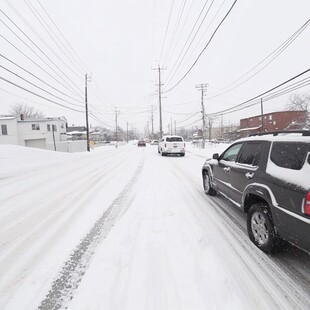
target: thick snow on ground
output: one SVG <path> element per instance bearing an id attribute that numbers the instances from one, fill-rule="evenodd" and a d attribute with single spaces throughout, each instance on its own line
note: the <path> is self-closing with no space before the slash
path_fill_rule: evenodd
<path id="1" fill-rule="evenodd" d="M 240 231 L 229 226 L 223 217 L 209 207 L 201 186 L 201 168 L 204 160 L 216 152 L 221 153 L 228 145 L 208 145 L 206 151 L 188 146 L 186 157 L 161 157 L 157 152 L 157 146 L 138 147 L 134 145 L 117 147 L 101 147 L 90 153 L 76 154 L 66 154 L 1 145 L 0 160 L 5 160 L 5 167 L 0 172 L 0 309 L 110 309 L 157 310 L 172 309 L 305 309 L 310 307 L 309 296 L 298 292 L 287 275 L 275 266 L 269 265 L 265 254 L 256 249 Z"/>

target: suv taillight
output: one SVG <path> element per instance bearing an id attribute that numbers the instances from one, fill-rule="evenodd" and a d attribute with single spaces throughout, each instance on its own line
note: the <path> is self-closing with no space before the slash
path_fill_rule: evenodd
<path id="1" fill-rule="evenodd" d="M 306 215 L 310 216 L 310 191 L 309 191 L 306 196 L 304 208 L 304 211 Z"/>

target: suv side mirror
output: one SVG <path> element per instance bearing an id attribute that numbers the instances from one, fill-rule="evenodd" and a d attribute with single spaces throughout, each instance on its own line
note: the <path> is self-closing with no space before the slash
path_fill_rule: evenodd
<path id="1" fill-rule="evenodd" d="M 220 154 L 216 153 L 212 155 L 214 156 L 211 158 L 218 160 L 219 160 L 219 155 Z"/>

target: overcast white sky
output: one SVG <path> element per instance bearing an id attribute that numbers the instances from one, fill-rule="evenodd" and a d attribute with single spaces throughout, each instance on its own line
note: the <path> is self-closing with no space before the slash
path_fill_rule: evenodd
<path id="1" fill-rule="evenodd" d="M 41 0 L 25 1 L 1 0 L 1 39 L 0 76 L 20 86 L 56 102 L 83 111 L 84 89 L 84 75 L 88 72 L 92 76 L 88 97 L 91 111 L 100 121 L 90 120 L 91 125 L 104 124 L 111 130 L 114 126 L 116 106 L 119 113 L 119 125 L 125 129 L 127 121 L 130 126 L 143 130 L 151 119 L 151 106 L 154 106 L 154 126 L 156 132 L 159 127 L 157 86 L 158 82 L 158 72 L 151 69 L 160 66 L 166 69 L 162 71 L 163 91 L 168 90 L 180 80 L 192 65 L 233 3 L 233 0 L 133 0 L 129 1 L 105 0 Z M 205 99 L 206 113 L 214 113 L 233 106 L 253 97 L 302 72 L 309 68 L 310 42 L 310 27 L 305 29 L 288 47 L 265 68 L 248 81 L 228 92 L 212 99 L 208 99 L 251 69 L 283 43 L 309 19 L 310 0 L 238 0 L 234 8 L 194 67 L 177 87 L 163 95 L 163 125 L 166 132 L 169 121 L 176 121 L 178 127 L 201 126 L 201 113 L 200 94 L 195 85 L 208 82 L 207 95 Z M 17 102 L 27 103 L 44 112 L 46 116 L 66 116 L 69 125 L 85 125 L 85 114 L 62 108 L 0 79 L 1 114 L 8 114 L 11 105 Z M 240 118 L 260 114 L 260 105 L 223 116 L 225 124 L 238 124 Z M 265 113 L 285 109 L 289 98 L 288 94 L 264 103 Z M 46 14 L 44 8 L 68 41 L 75 53 L 65 42 Z M 37 76 L 37 78 L 18 68 L 10 60 Z M 309 90 L 309 86 L 298 90 L 301 94 Z M 208 9 L 209 11 L 199 30 L 199 25 Z M 58 41 L 53 32 L 61 39 L 66 48 Z M 40 25 L 35 16 L 43 18 Z M 187 49 L 183 62 L 179 63 Z M 268 62 L 264 62 L 254 73 Z M 53 96 L 41 89 L 49 91 Z M 22 76 L 24 80 L 14 74 Z"/>

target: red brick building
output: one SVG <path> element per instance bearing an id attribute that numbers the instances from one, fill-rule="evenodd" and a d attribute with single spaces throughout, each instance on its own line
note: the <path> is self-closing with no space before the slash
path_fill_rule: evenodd
<path id="1" fill-rule="evenodd" d="M 260 115 L 254 116 L 240 120 L 240 128 L 238 134 L 239 137 L 245 137 L 250 134 L 262 132 L 262 123 L 264 132 L 285 130 L 302 129 L 306 122 L 307 116 L 307 111 L 282 111 L 280 112 L 276 112 L 265 114 L 263 116 L 263 123 L 262 120 L 262 116 Z"/>

